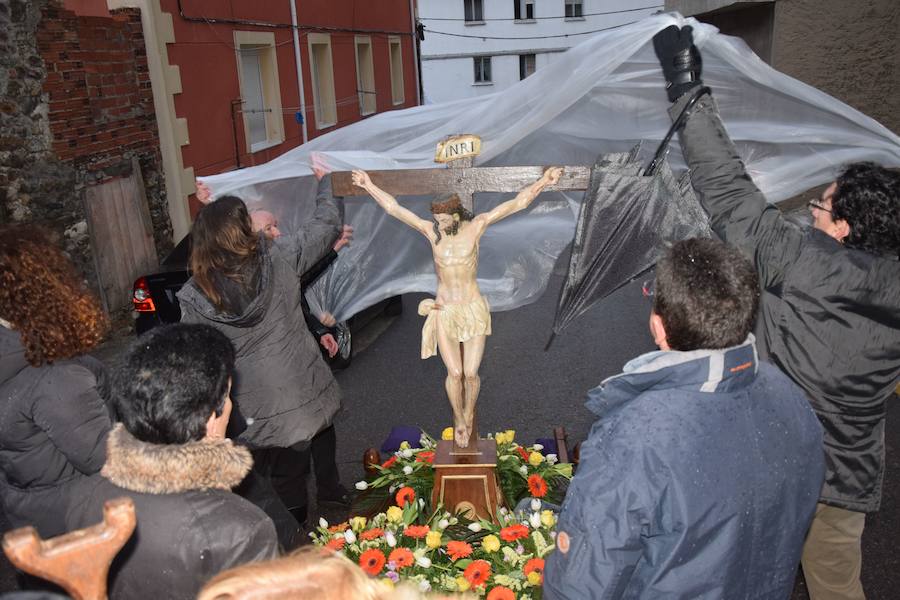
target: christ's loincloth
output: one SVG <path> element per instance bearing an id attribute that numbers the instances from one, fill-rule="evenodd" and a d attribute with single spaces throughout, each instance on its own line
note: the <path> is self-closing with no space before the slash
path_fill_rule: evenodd
<path id="1" fill-rule="evenodd" d="M 426 359 L 437 354 L 437 328 L 439 322 L 441 328 L 450 338 L 460 342 L 465 342 L 477 336 L 491 335 L 491 320 L 490 309 L 484 297 L 480 297 L 476 300 L 463 304 L 444 304 L 437 308 L 433 299 L 422 300 L 418 306 L 418 314 L 427 317 L 422 332 L 421 359 Z"/>

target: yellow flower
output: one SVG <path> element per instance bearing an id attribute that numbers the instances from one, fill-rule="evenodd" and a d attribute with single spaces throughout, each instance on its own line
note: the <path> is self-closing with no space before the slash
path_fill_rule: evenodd
<path id="1" fill-rule="evenodd" d="M 402 450 L 408 449 L 411 447 L 410 446 L 409 442 L 404 440 L 405 441 L 402 441 L 399 447 Z"/>
<path id="2" fill-rule="evenodd" d="M 555 521 L 555 517 L 554 513 L 550 510 L 543 510 L 541 513 L 540 520 L 542 525 L 548 528 L 553 525 Z"/>
<path id="3" fill-rule="evenodd" d="M 426 537 L 426 544 L 429 548 L 433 549 L 440 548 L 442 541 L 442 535 L 440 531 L 429 531 Z"/>
<path id="4" fill-rule="evenodd" d="M 544 458 L 541 453 L 536 451 L 532 451 L 529 456 L 528 462 L 533 466 L 538 466 L 543 462 Z"/>
<path id="5" fill-rule="evenodd" d="M 509 429 L 505 431 L 505 436 L 507 444 L 508 443 L 512 443 L 514 440 L 515 434 L 515 430 Z"/>
<path id="6" fill-rule="evenodd" d="M 378 581 L 387 589 L 392 590 L 396 587 L 394 583 L 391 579 L 387 578 L 383 578 Z"/>
<path id="7" fill-rule="evenodd" d="M 482 539 L 482 548 L 487 552 L 494 552 L 500 549 L 500 540 L 494 535 L 489 535 Z"/>
<path id="8" fill-rule="evenodd" d="M 387 518 L 389 522 L 399 523 L 402 519 L 403 512 L 401 508 L 397 506 L 391 506 L 386 512 Z"/>
<path id="9" fill-rule="evenodd" d="M 467 591 L 470 587 L 470 584 L 466 578 L 462 576 L 457 576 L 456 581 L 458 591 L 463 592 Z"/>
<path id="10" fill-rule="evenodd" d="M 506 443 L 506 439 L 505 434 L 504 432 L 497 432 L 494 437 L 495 440 L 498 445 Z"/>
<path id="11" fill-rule="evenodd" d="M 452 427 L 447 427 L 442 431 L 441 438 L 443 440 L 449 441 L 454 439 L 454 431 Z"/>
<path id="12" fill-rule="evenodd" d="M 350 525 L 352 530 L 356 532 L 362 531 L 365 527 L 367 523 L 366 517 L 361 516 L 357 516 L 350 519 Z"/>
<path id="13" fill-rule="evenodd" d="M 537 586 L 537 585 L 541 584 L 542 578 L 541 574 L 535 571 L 528 574 L 527 579 L 529 584 L 533 586 Z"/>

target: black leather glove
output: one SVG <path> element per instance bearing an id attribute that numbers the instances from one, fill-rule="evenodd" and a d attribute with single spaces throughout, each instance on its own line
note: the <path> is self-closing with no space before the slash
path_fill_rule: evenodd
<path id="1" fill-rule="evenodd" d="M 659 60 L 667 83 L 666 89 L 670 102 L 674 102 L 685 93 L 702 84 L 701 76 L 702 62 L 699 52 L 693 43 L 692 26 L 686 26 L 680 29 L 674 25 L 666 28 L 656 34 L 653 38 L 654 49 Z"/>

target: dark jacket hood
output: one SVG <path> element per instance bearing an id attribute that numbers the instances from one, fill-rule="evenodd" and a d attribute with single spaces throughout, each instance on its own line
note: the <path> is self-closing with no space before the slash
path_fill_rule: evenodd
<path id="1" fill-rule="evenodd" d="M 196 284 L 192 278 L 177 294 L 180 302 L 190 304 L 198 312 L 209 320 L 237 327 L 252 327 L 261 321 L 265 315 L 271 302 L 273 292 L 272 277 L 272 259 L 268 240 L 260 233 L 257 255 L 259 274 L 258 292 L 255 298 L 251 301 L 240 315 L 234 315 L 218 311 Z"/>
<path id="2" fill-rule="evenodd" d="M 707 392 L 728 392 L 750 385 L 755 377 L 758 369 L 758 359 L 754 335 L 750 334 L 743 344 L 729 348 L 716 350 L 674 351 L 656 351 L 644 354 L 628 362 L 624 367 L 622 373 L 604 380 L 601 385 L 588 392 L 586 407 L 596 414 L 602 416 L 650 389 L 674 389 Z"/>
<path id="3" fill-rule="evenodd" d="M 30 365 L 25 358 L 25 349 L 21 342 L 21 338 L 19 332 L 9 329 L 4 326 L 0 326 L 0 385 L 2 385 L 14 377 L 25 368 Z"/>
<path id="4" fill-rule="evenodd" d="M 107 460 L 100 474 L 119 487 L 136 492 L 154 494 L 173 494 L 196 490 L 216 489 L 229 490 L 240 483 L 252 467 L 252 458 L 248 449 L 242 446 L 235 446 L 230 439 L 214 440 L 203 440 L 174 445 L 153 444 L 137 440 L 119 423 L 111 430 L 107 443 Z"/>

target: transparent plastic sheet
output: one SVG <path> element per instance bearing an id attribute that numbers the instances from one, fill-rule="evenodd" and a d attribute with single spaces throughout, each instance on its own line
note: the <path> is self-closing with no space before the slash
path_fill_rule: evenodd
<path id="1" fill-rule="evenodd" d="M 757 58 L 741 40 L 719 34 L 714 27 L 669 12 L 627 26 L 603 32 L 561 54 L 553 63 L 509 89 L 488 96 L 383 113 L 314 139 L 266 164 L 205 178 L 216 197 L 231 192 L 246 199 L 251 208 L 264 206 L 276 213 L 287 231 L 296 228 L 310 212 L 315 187 L 310 168 L 310 154 L 318 151 L 333 170 L 365 169 L 436 168 L 433 159 L 435 144 L 448 134 L 473 133 L 481 136 L 484 145 L 476 166 L 592 164 L 601 153 L 626 152 L 642 140 L 646 162 L 670 125 L 663 78 L 651 45 L 652 36 L 666 26 L 691 24 L 704 60 L 703 79 L 712 89 L 725 124 L 756 184 L 773 203 L 833 179 L 841 164 L 869 159 L 888 166 L 900 166 L 900 138 L 867 116 L 820 91 L 776 71 Z M 347 198 L 345 220 L 357 229 L 353 243 L 307 294 L 314 312 L 331 311 L 339 320 L 392 295 L 414 291 L 433 292 L 436 284 L 428 243 L 421 235 L 387 216 L 369 198 Z M 483 238 L 478 280 L 493 310 L 512 309 L 541 295 L 557 257 L 572 239 L 581 193 L 546 193 L 527 211 L 494 225 Z M 476 194 L 476 212 L 484 211 L 512 195 Z M 401 202 L 419 215 L 426 216 L 427 198 L 402 197 Z M 673 142 L 668 159 L 676 173 L 685 169 L 678 144 Z"/>

